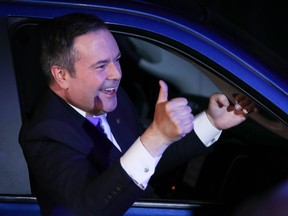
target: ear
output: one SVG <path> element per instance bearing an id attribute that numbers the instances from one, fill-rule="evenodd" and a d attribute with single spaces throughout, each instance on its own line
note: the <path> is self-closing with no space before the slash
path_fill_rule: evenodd
<path id="1" fill-rule="evenodd" d="M 51 68 L 51 73 L 54 78 L 55 82 L 63 89 L 68 89 L 68 83 L 69 73 L 68 71 L 64 69 L 59 66 L 53 65 Z"/>

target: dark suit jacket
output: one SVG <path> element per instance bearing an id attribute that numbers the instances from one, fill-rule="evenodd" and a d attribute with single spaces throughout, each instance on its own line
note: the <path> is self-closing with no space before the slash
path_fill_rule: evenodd
<path id="1" fill-rule="evenodd" d="M 122 215 L 144 192 L 134 183 L 121 166 L 119 160 L 122 154 L 117 148 L 86 119 L 49 89 L 34 109 L 33 115 L 29 116 L 22 126 L 19 137 L 19 141 L 23 150 L 29 170 L 32 191 L 36 196 L 43 215 L 77 215 L 81 216 Z M 133 107 L 127 96 L 120 90 L 118 94 L 118 105 L 114 112 L 108 113 L 107 118 L 114 136 L 124 152 L 128 149 L 139 136 L 140 126 Z M 157 168 L 155 175 L 159 174 L 169 168 L 185 161 L 198 154 L 206 148 L 197 137 L 193 131 L 189 136 L 185 136 L 183 143 L 176 143 L 167 149 Z"/>

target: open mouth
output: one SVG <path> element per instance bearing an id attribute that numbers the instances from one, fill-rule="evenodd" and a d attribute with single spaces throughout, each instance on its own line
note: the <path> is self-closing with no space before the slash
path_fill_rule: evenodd
<path id="1" fill-rule="evenodd" d="M 101 91 L 102 93 L 110 95 L 116 92 L 116 88 L 108 88 L 104 89 L 100 89 L 100 93 Z"/>

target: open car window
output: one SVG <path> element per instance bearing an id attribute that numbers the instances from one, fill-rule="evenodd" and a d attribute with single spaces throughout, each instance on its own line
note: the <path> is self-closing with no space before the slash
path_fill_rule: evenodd
<path id="1" fill-rule="evenodd" d="M 265 191 L 284 180 L 287 176 L 288 172 L 286 168 L 288 148 L 287 129 L 287 125 L 280 121 L 255 98 L 250 97 L 258 105 L 258 113 L 252 114 L 245 123 L 223 132 L 218 142 L 205 154 L 193 159 L 181 167 L 173 170 L 157 179 L 153 179 L 154 188 L 163 199 L 184 200 L 215 201 L 227 202 L 243 200 L 254 195 Z M 134 104 L 142 124 L 145 129 L 153 119 L 154 108 L 159 92 L 159 79 L 165 80 L 169 86 L 169 98 L 181 96 L 188 99 L 195 115 L 207 108 L 210 94 L 221 91 L 230 97 L 235 93 L 246 94 L 240 86 L 234 86 L 225 76 L 221 77 L 214 73 L 217 69 L 209 62 L 199 63 L 196 56 L 188 55 L 178 50 L 182 50 L 173 43 L 168 44 L 160 43 L 152 37 L 141 37 L 135 33 L 135 37 L 130 35 L 133 30 L 129 29 L 129 34 L 123 32 L 114 32 L 122 53 L 121 63 L 123 74 L 122 85 Z M 18 170 L 14 173 L 9 172 L 1 184 L 2 194 L 24 194 L 29 193 L 29 180 L 26 168 L 26 164 L 20 150 L 17 139 L 21 121 L 25 120 L 26 113 L 30 110 L 35 98 L 39 96 L 43 82 L 40 71 L 39 61 L 39 41 L 37 25 L 40 20 L 28 19 L 11 19 L 8 23 L 11 27 L 10 38 L 15 74 L 11 71 L 6 71 L 1 76 L 2 85 L 0 86 L 1 92 L 8 92 L 0 97 L 8 103 L 0 103 L 2 114 L 0 131 L 1 137 L 1 153 L 7 156 L 12 152 L 11 164 L 7 166 L 6 162 L 1 160 L 1 166 L 11 170 Z M 8 93 L 13 102 L 7 100 Z M 7 129 L 7 123 L 11 122 L 11 127 Z M 11 187 L 14 183 L 17 187 Z"/>
<path id="2" fill-rule="evenodd" d="M 209 98 L 212 93 L 222 93 L 226 94 L 233 104 L 234 98 L 233 100 L 234 95 L 239 94 L 243 95 L 253 101 L 253 98 L 249 97 L 244 91 L 239 90 L 239 86 L 234 86 L 218 76 L 207 68 L 186 57 L 168 49 L 169 48 L 164 49 L 162 45 L 155 45 L 154 43 L 141 39 L 133 37 L 126 37 L 120 36 L 119 43 L 122 44 L 122 52 L 126 53 L 128 58 L 131 57 L 130 62 L 136 66 L 135 70 L 130 72 L 127 79 L 132 79 L 133 76 L 137 77 L 138 76 L 150 77 L 151 79 L 158 80 L 163 79 L 171 85 L 172 89 L 172 95 L 175 93 L 180 96 L 205 98 Z M 284 138 L 288 139 L 288 136 L 286 132 L 288 129 L 287 122 L 282 122 L 275 117 L 259 104 L 256 99 L 254 101 L 257 111 L 248 116 L 264 127 L 281 136 Z M 194 112 L 196 115 L 199 110 L 196 105 Z M 154 88 L 154 86 L 147 84 L 147 88 Z M 193 104 L 193 99 L 189 101 Z M 124 63 L 128 65 L 128 61 Z M 123 73 L 126 73 L 125 68 Z M 198 103 L 202 108 L 205 108 Z M 144 84 L 143 82 L 142 87 L 143 89 Z"/>
<path id="3" fill-rule="evenodd" d="M 286 158 L 288 147 L 287 125 L 278 119 L 258 102 L 257 98 L 252 98 L 243 91 L 240 86 L 235 86 L 227 79 L 217 76 L 214 72 L 215 68 L 205 66 L 172 49 L 168 46 L 164 46 L 146 38 L 142 39 L 129 36 L 116 35 L 123 57 L 121 61 L 123 76 L 122 84 L 134 103 L 143 125 L 147 127 L 152 120 L 154 107 L 157 99 L 159 88 L 158 79 L 164 79 L 169 84 L 169 94 L 170 98 L 181 96 L 188 99 L 195 115 L 207 107 L 210 95 L 214 93 L 225 93 L 233 103 L 233 95 L 238 94 L 244 95 L 254 102 L 257 108 L 255 112 L 250 114 L 247 120 L 239 126 L 224 131 L 218 142 L 212 147 L 208 153 L 192 160 L 182 167 L 173 170 L 162 178 L 156 180 L 152 183 L 164 199 L 180 199 L 228 202 L 238 202 L 249 198 L 268 190 L 284 180 L 288 173 L 284 165 L 288 162 Z"/>

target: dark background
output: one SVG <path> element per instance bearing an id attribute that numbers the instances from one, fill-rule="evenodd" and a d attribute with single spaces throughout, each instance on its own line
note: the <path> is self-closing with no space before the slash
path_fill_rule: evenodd
<path id="1" fill-rule="evenodd" d="M 204 15 L 205 22 L 211 22 L 216 25 L 219 24 L 213 16 L 212 13 L 230 22 L 238 28 L 244 31 L 251 36 L 258 42 L 260 43 L 287 62 L 288 62 L 288 29 L 287 31 L 288 23 L 288 7 L 284 0 L 209 0 L 145 0 L 155 3 L 164 5 L 177 10 L 181 13 L 185 12 L 189 16 L 198 18 Z M 202 15 L 197 14 L 200 7 L 204 8 Z M 225 27 L 221 29 L 225 31 Z"/>
<path id="2" fill-rule="evenodd" d="M 288 25 L 288 8 L 286 5 L 285 1 L 273 0 L 227 0 L 203 0 L 202 2 L 209 7 L 216 13 L 230 21 L 240 28 L 248 33 L 252 36 L 257 40 L 273 51 L 287 61 L 288 59 L 288 33 L 287 29 Z"/>

